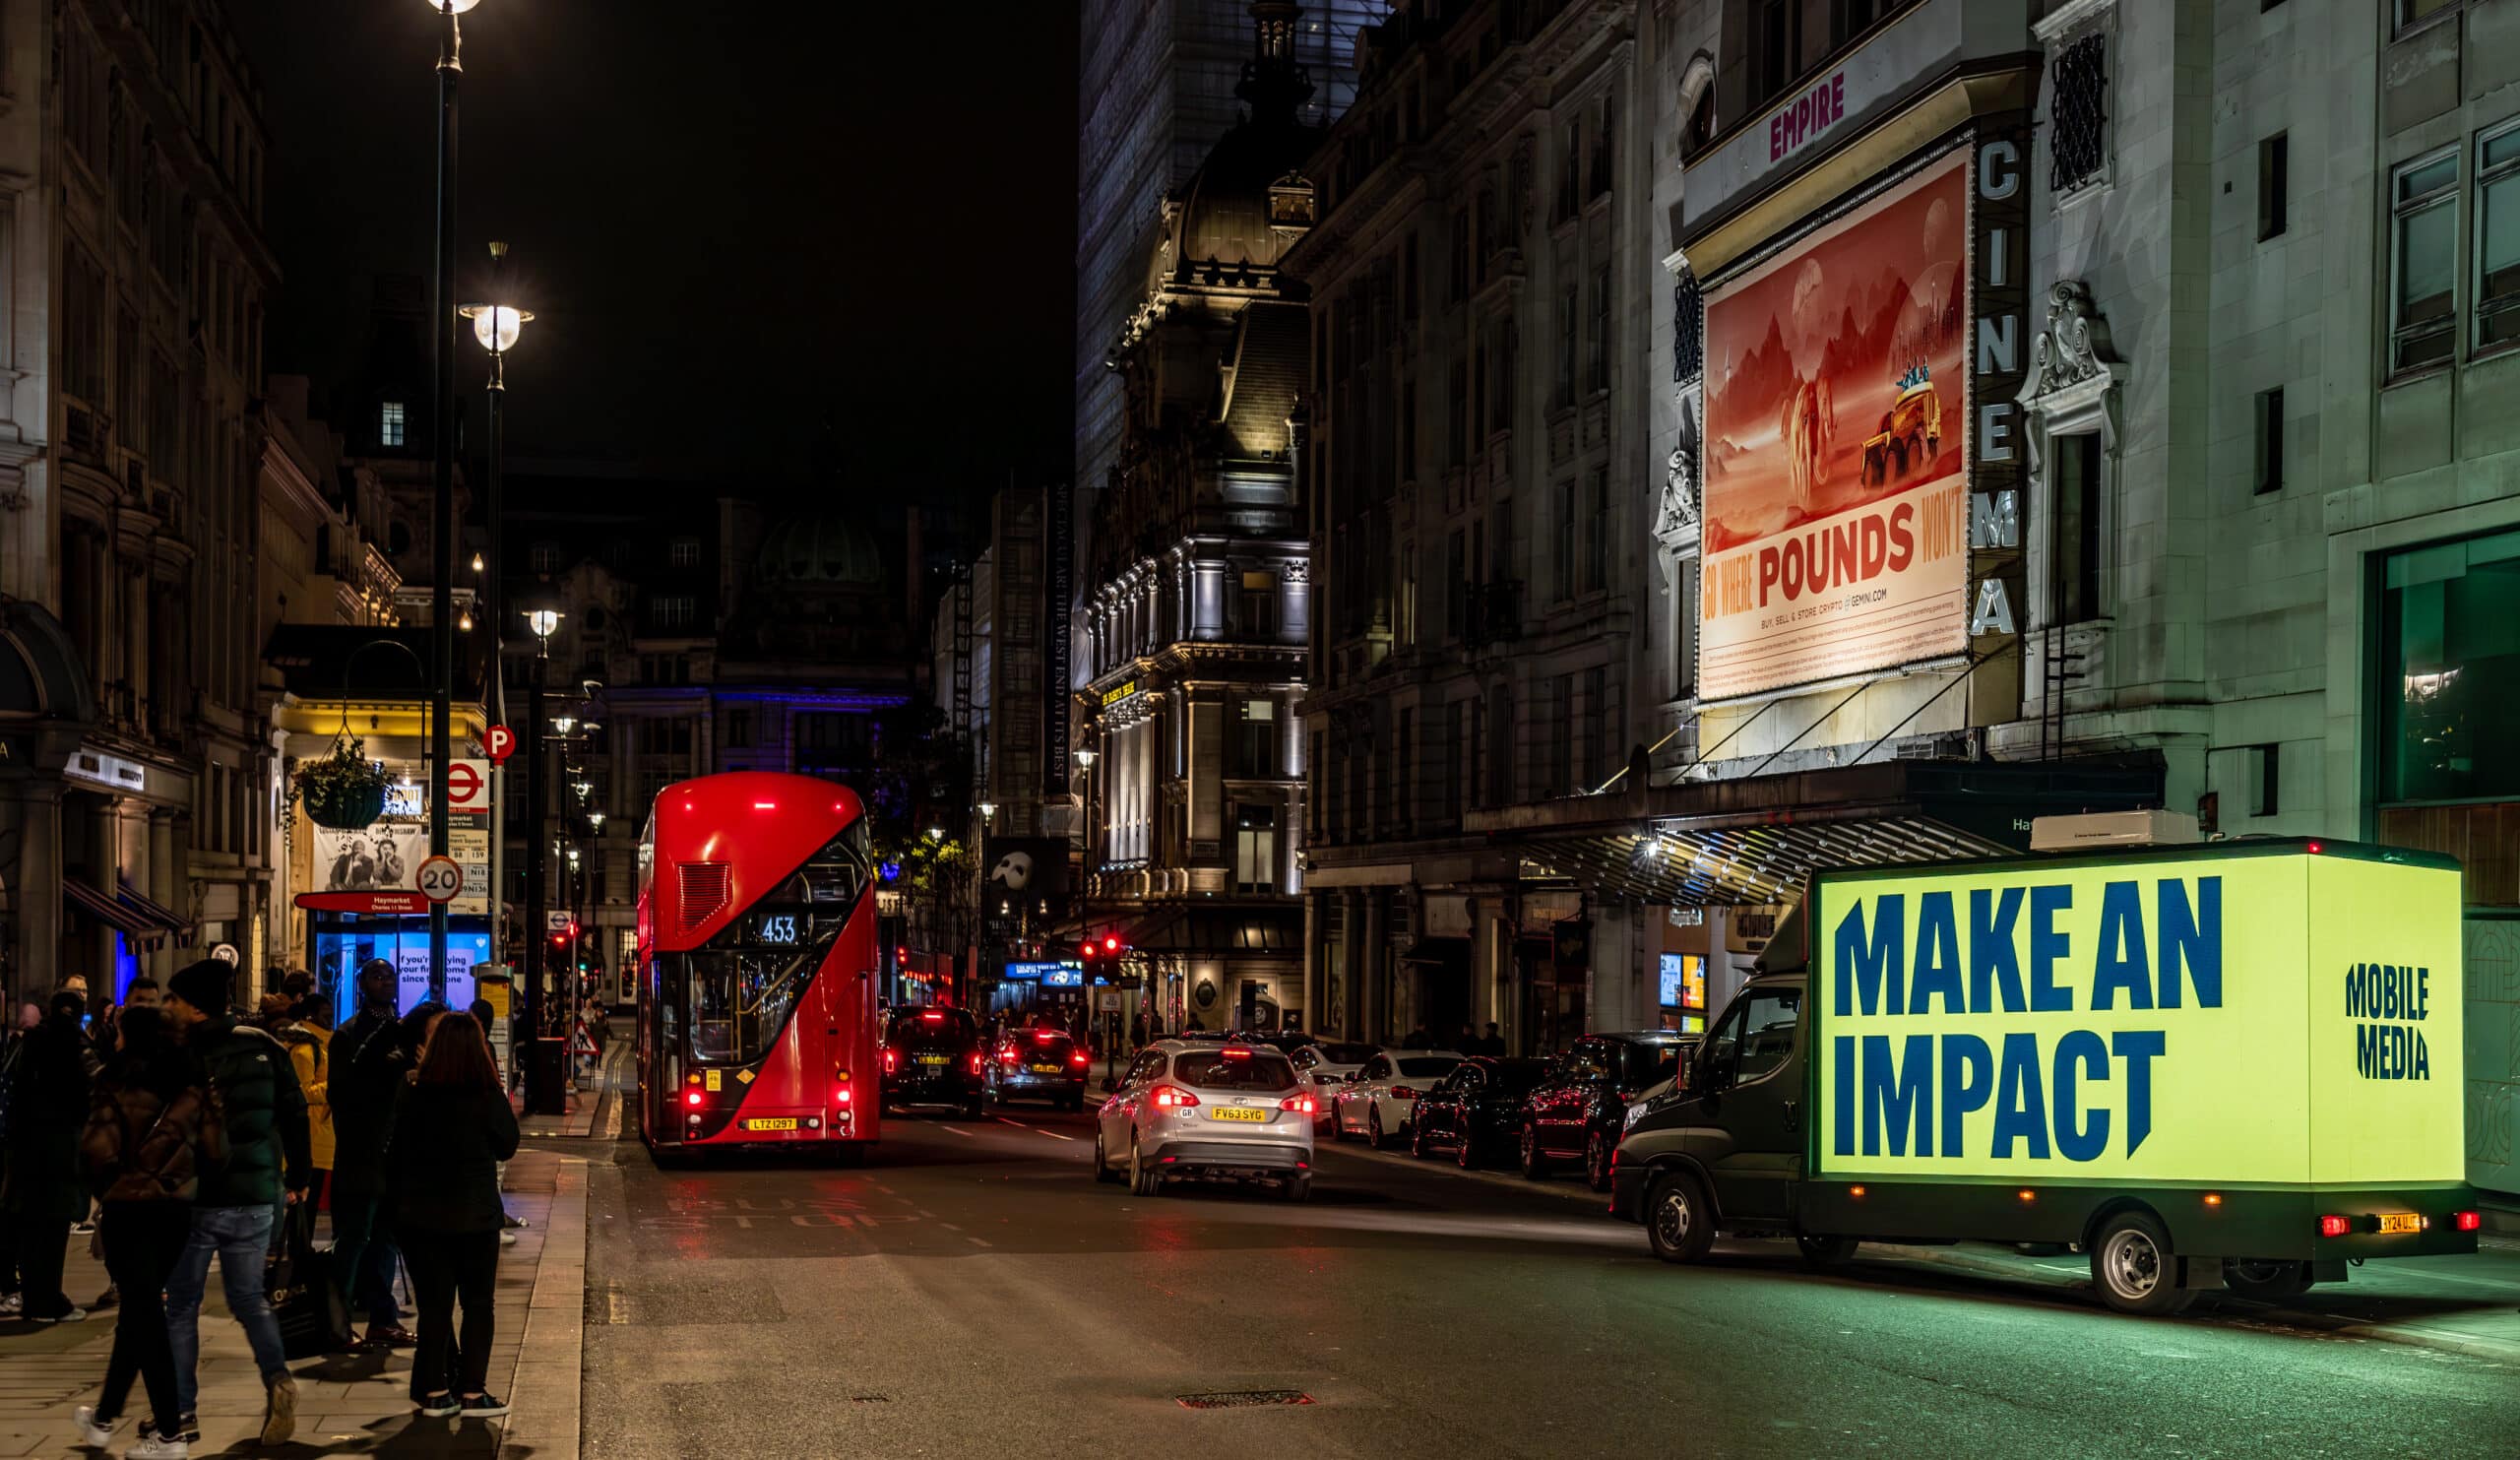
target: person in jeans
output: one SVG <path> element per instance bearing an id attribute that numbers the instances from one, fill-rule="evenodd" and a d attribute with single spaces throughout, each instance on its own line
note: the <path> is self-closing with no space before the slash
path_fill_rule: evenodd
<path id="1" fill-rule="evenodd" d="M 399 1111 L 391 1148 L 395 1226 L 411 1273 L 419 1313 L 420 1341 L 413 1360 L 412 1398 L 423 1417 L 493 1417 L 507 1414 L 507 1405 L 486 1391 L 487 1366 L 494 1333 L 493 1295 L 503 1214 L 497 1184 L 497 1164 L 514 1156 L 521 1138 L 517 1119 L 498 1079 L 483 1031 L 469 1013 L 446 1013 L 428 1035 L 411 1087 Z M 460 1297 L 463 1316 L 460 1344 L 456 1342 L 454 1311 Z"/>
<path id="2" fill-rule="evenodd" d="M 23 1281 L 23 1317 L 40 1322 L 80 1321 L 88 1315 L 62 1290 L 68 1231 L 87 1216 L 90 1202 L 78 1175 L 78 1148 L 87 1113 L 90 1072 L 86 1062 L 90 1045 L 81 1024 L 87 1006 L 84 993 L 66 987 L 52 995 L 45 1021 L 25 1035 L 11 1070 L 8 1166 L 5 1191 L 0 1191 L 0 1219 L 9 1223 Z"/>
<path id="3" fill-rule="evenodd" d="M 397 1002 L 400 979 L 393 965 L 381 959 L 368 961 L 357 972 L 358 1012 L 336 1032 L 328 1047 L 327 1100 L 335 1132 L 331 1199 L 335 1261 L 352 1313 L 366 1312 L 369 1325 L 361 1350 L 374 1353 L 416 1345 L 417 1335 L 404 1325 L 393 1287 L 402 1256 L 392 1238 L 383 1179 L 396 1110 L 412 1064 L 402 1038 Z"/>
<path id="4" fill-rule="evenodd" d="M 201 1065 L 180 1046 L 158 1009 L 127 1007 L 117 1026 L 118 1046 L 95 1081 L 80 1153 L 89 1190 L 101 1201 L 100 1224 L 110 1274 L 132 1296 L 120 1308 L 101 1394 L 94 1405 L 78 1408 L 74 1420 L 84 1441 L 94 1448 L 107 1446 L 136 1377 L 144 1382 L 153 1415 L 128 1454 L 148 1460 L 181 1460 L 187 1453 L 162 1291 L 189 1237 L 198 1171 L 217 1168 L 226 1159 L 224 1130 Z"/>
<path id="5" fill-rule="evenodd" d="M 229 1310 L 244 1329 L 265 1384 L 267 1399 L 261 1441 L 276 1445 L 293 1433 L 296 1393 L 264 1285 L 266 1258 L 274 1243 L 276 1208 L 301 1200 L 309 1179 L 309 1139 L 305 1104 L 286 1050 L 271 1036 L 230 1013 L 232 968 L 220 960 L 202 960 L 172 977 L 166 1005 L 191 1053 L 204 1065 L 219 1103 L 229 1155 L 221 1169 L 201 1178 L 189 1237 L 167 1283 L 167 1310 L 184 1439 L 194 1438 L 200 1313 L 211 1258 L 218 1256 Z"/>

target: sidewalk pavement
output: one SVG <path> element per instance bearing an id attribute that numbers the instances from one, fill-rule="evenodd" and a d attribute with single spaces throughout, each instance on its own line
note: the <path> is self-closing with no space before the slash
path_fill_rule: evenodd
<path id="1" fill-rule="evenodd" d="M 501 1254 L 489 1388 L 511 1402 L 512 1415 L 495 1421 L 420 1420 L 407 1397 L 411 1354 L 329 1356 L 290 1364 L 299 1391 L 295 1436 L 268 1450 L 256 1442 L 265 1407 L 263 1385 L 242 1331 L 229 1317 L 215 1274 L 203 1309 L 199 1408 L 202 1437 L 193 1454 L 462 1456 L 572 1460 L 578 1454 L 587 1181 L 584 1158 L 526 1149 L 507 1168 L 510 1210 L 530 1223 Z M 107 1309 L 74 1324 L 0 1323 L 0 1457 L 88 1455 L 73 1428 L 73 1407 L 94 1403 L 110 1350 L 116 1310 Z M 88 1238 L 73 1238 L 65 1284 L 74 1301 L 89 1301 L 106 1286 L 101 1265 L 87 1256 Z M 137 1421 L 150 1413 L 144 1388 L 136 1383 L 113 1447 L 116 1454 L 136 1440 Z"/>
<path id="2" fill-rule="evenodd" d="M 609 1099 L 615 1070 L 627 1053 L 631 1041 L 616 1034 L 606 1040 L 592 1086 L 581 1091 L 573 1080 L 565 1092 L 564 1113 L 557 1115 L 525 1113 L 520 1107 L 520 1123 L 523 1134 L 530 1138 L 590 1138 L 596 1134 L 595 1123 L 604 1103 Z"/>

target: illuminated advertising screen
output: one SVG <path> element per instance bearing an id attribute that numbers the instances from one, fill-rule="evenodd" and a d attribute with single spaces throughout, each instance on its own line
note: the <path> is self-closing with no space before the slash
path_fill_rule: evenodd
<path id="1" fill-rule="evenodd" d="M 1968 162 L 1959 152 L 1708 293 L 1700 690 L 1709 700 L 1736 697 L 1960 653 L 1965 649 L 1967 570 Z"/>
<path id="2" fill-rule="evenodd" d="M 1812 905 L 1810 1057 L 1816 1081 L 1815 1170 L 1826 1174 L 2106 1181 L 2320 1183 L 2458 1181 L 2464 1174 L 2462 930 L 2459 872 L 2344 856 L 2272 853 L 2017 869 L 1821 878 Z"/>
<path id="3" fill-rule="evenodd" d="M 1706 1003 L 1705 958 L 1698 955 L 1667 952 L 1660 955 L 1660 1006 L 1667 1009 L 1704 1011 Z"/>

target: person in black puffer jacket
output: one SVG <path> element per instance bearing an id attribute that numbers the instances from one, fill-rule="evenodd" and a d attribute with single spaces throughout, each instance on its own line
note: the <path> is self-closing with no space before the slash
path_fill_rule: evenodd
<path id="1" fill-rule="evenodd" d="M 518 1121 L 499 1082 L 483 1031 L 468 1013 L 445 1013 L 428 1033 L 410 1090 L 401 1104 L 390 1148 L 389 1174 L 394 1196 L 393 1221 L 411 1274 L 419 1313 L 411 1394 L 422 1416 L 494 1417 L 508 1413 L 505 1403 L 486 1392 L 487 1365 L 494 1332 L 493 1295 L 503 1214 L 497 1182 L 498 1164 L 514 1156 L 521 1140 Z M 460 1294 L 463 1314 L 461 1343 L 455 1346 L 454 1310 Z"/>
<path id="2" fill-rule="evenodd" d="M 181 1409 L 161 1293 L 189 1237 L 199 1171 L 218 1169 L 226 1158 L 224 1127 L 202 1066 L 180 1046 L 158 1009 L 130 1007 L 117 1020 L 117 1047 L 97 1076 L 80 1153 L 89 1191 L 99 1199 L 108 1271 L 124 1294 L 100 1398 L 74 1416 L 82 1436 L 92 1447 L 104 1448 L 137 1377 L 144 1381 L 153 1416 L 132 1455 L 181 1456 Z"/>
<path id="3" fill-rule="evenodd" d="M 39 1322 L 78 1321 L 87 1315 L 60 1289 L 70 1225 L 86 1217 L 90 1202 L 79 1182 L 77 1153 L 88 1106 L 90 1044 L 80 1024 L 86 1005 L 84 994 L 66 988 L 52 995 L 46 1020 L 26 1034 L 11 1069 L 9 1156 L 5 1190 L 0 1190 L 0 1219 L 10 1224 L 24 1280 L 23 1315 Z"/>
<path id="4" fill-rule="evenodd" d="M 272 1247 L 281 1210 L 302 1198 L 310 1177 L 310 1145 L 305 1102 L 287 1052 L 272 1036 L 234 1017 L 230 1009 L 232 968 L 219 960 L 203 960 L 172 976 L 166 1009 L 184 1035 L 185 1047 L 204 1065 L 220 1106 L 229 1154 L 222 1169 L 200 1179 L 190 1237 L 167 1283 L 168 1325 L 186 1431 L 195 1410 L 199 1349 L 198 1320 L 212 1256 L 218 1255 L 229 1310 L 244 1329 L 267 1389 L 267 1410 L 259 1437 L 264 1445 L 281 1443 L 293 1432 L 296 1387 L 287 1370 L 281 1335 L 265 1290 L 265 1258 Z"/>

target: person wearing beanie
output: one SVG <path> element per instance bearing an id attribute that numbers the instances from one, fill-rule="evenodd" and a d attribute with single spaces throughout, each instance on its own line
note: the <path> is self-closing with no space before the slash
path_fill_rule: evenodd
<path id="1" fill-rule="evenodd" d="M 265 1258 L 274 1240 L 276 1208 L 302 1200 L 311 1175 L 307 1106 L 288 1053 L 269 1033 L 238 1020 L 231 1010 L 233 969 L 219 960 L 203 960 L 180 971 L 169 981 L 166 1011 L 219 1095 L 229 1159 L 198 1181 L 191 1232 L 167 1283 L 167 1317 L 184 1435 L 193 1435 L 198 1384 L 199 1319 L 211 1259 L 218 1257 L 229 1309 L 243 1328 L 266 1386 L 268 1406 L 260 1435 L 263 1444 L 283 1443 L 293 1432 L 296 1392 L 264 1285 Z"/>

